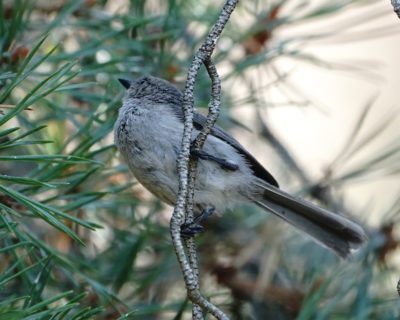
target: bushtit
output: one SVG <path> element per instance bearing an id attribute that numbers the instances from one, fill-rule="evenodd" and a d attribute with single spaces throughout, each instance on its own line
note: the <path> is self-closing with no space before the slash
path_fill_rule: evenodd
<path id="1" fill-rule="evenodd" d="M 239 202 L 252 202 L 265 210 L 273 213 L 309 235 L 319 243 L 332 250 L 341 257 L 347 257 L 353 249 L 360 247 L 365 238 L 365 233 L 359 225 L 342 216 L 331 212 L 302 199 L 296 198 L 281 190 L 272 175 L 235 139 L 219 127 L 214 126 L 201 151 L 191 154 L 199 158 L 194 196 L 194 202 L 197 209 L 202 210 L 213 208 L 219 212 Z M 177 158 L 180 151 L 183 129 L 182 93 L 169 82 L 152 76 L 147 76 L 133 81 L 119 80 L 127 90 L 114 130 L 116 144 L 132 172 L 139 182 L 162 201 L 170 205 L 174 205 L 177 197 L 178 187 Z M 194 129 L 192 139 L 194 139 L 205 123 L 205 117 L 195 112 L 193 121 Z"/>

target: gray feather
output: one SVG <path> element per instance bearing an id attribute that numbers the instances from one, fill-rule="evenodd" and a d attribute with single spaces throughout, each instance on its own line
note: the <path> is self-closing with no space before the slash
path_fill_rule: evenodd
<path id="1" fill-rule="evenodd" d="M 305 232 L 319 243 L 332 250 L 341 257 L 345 258 L 350 254 L 352 249 L 356 249 L 360 247 L 366 238 L 364 231 L 359 225 L 344 217 L 319 207 L 312 203 L 302 199 L 293 197 L 293 196 L 279 189 L 262 182 L 261 186 L 263 191 L 262 194 L 253 200 L 259 206 L 270 211 L 299 229 Z"/>

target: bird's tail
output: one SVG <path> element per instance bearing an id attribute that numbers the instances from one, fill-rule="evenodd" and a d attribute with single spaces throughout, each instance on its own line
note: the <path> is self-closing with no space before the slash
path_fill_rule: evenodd
<path id="1" fill-rule="evenodd" d="M 345 259 L 350 254 L 352 249 L 356 249 L 360 247 L 366 238 L 366 234 L 361 226 L 344 217 L 317 206 L 305 200 L 296 198 L 281 190 L 269 184 L 261 183 L 262 193 L 256 198 L 251 200 L 264 209 L 273 213 L 309 235 L 319 243 L 332 250 L 338 255 Z"/>

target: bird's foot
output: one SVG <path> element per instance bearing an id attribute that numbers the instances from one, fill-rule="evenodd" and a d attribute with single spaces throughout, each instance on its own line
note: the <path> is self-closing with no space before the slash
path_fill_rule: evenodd
<path id="1" fill-rule="evenodd" d="M 211 207 L 205 209 L 198 215 L 197 215 L 191 223 L 186 223 L 181 226 L 181 236 L 186 239 L 194 236 L 204 231 L 204 228 L 200 223 L 207 219 L 214 212 L 215 208 Z"/>
<path id="2" fill-rule="evenodd" d="M 190 151 L 191 156 L 194 157 L 204 160 L 213 161 L 215 162 L 223 169 L 231 171 L 235 171 L 239 169 L 239 166 L 235 163 L 228 160 L 216 157 L 202 150 L 195 149 L 192 145 Z"/>

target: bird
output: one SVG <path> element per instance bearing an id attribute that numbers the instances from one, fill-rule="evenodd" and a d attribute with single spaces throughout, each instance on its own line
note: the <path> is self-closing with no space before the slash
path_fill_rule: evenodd
<path id="1" fill-rule="evenodd" d="M 220 213 L 242 202 L 250 202 L 282 219 L 309 236 L 318 243 L 332 251 L 342 258 L 346 258 L 355 250 L 360 248 L 366 240 L 366 233 L 360 225 L 346 217 L 330 211 L 302 198 L 293 196 L 282 189 L 271 173 L 233 137 L 215 124 L 200 151 L 191 147 L 191 157 L 198 157 L 197 174 L 194 193 L 194 205 L 199 214 L 194 223 L 198 225 L 200 221 L 209 216 L 214 210 Z M 147 189 L 166 204 L 175 205 L 178 192 L 178 176 L 177 161 L 181 146 L 184 125 L 182 108 L 183 100 L 183 93 L 170 82 L 153 76 L 147 75 L 134 80 L 118 79 L 126 90 L 114 128 L 114 138 L 116 146 L 136 179 Z M 206 118 L 194 110 L 192 142 L 205 124 Z M 195 225 L 192 231 L 198 230 Z"/>

